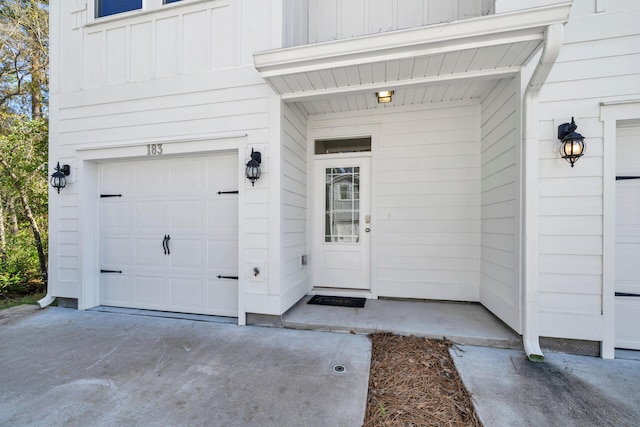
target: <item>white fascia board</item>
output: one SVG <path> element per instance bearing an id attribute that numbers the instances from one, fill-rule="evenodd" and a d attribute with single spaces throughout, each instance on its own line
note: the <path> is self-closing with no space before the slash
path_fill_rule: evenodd
<path id="1" fill-rule="evenodd" d="M 492 45 L 512 43 L 543 38 L 546 28 L 550 25 L 558 23 L 564 24 L 568 21 L 571 2 L 521 11 L 492 15 L 440 24 L 395 31 L 340 40 L 254 53 L 254 64 L 264 77 L 268 77 L 342 66 L 381 61 Z"/>

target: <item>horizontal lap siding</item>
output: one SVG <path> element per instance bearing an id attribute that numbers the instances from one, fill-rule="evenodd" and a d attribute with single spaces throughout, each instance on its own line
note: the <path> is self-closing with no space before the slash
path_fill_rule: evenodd
<path id="1" fill-rule="evenodd" d="M 516 144 L 518 140 L 517 125 L 518 98 L 515 79 L 499 81 L 482 101 L 481 122 L 481 161 L 482 167 L 481 190 L 481 257 L 480 302 L 516 331 L 520 332 L 520 308 L 518 270 L 517 234 L 518 224 L 517 191 L 517 177 Z"/>
<path id="2" fill-rule="evenodd" d="M 603 125 L 600 119 L 600 102 L 640 99 L 640 31 L 637 24 L 640 20 L 640 6 L 634 1 L 626 11 L 616 11 L 608 4 L 605 13 L 572 16 L 565 30 L 565 40 L 559 57 L 541 94 L 540 116 L 540 241 L 539 286 L 540 290 L 541 334 L 546 336 L 598 340 L 602 340 L 602 282 L 603 266 L 602 257 L 603 197 Z M 558 155 L 557 125 L 571 120 L 574 115 L 579 133 L 585 136 L 587 147 L 585 155 L 572 167 Z"/>
<path id="3" fill-rule="evenodd" d="M 439 108 L 425 110 L 386 114 L 380 117 L 382 124 L 380 130 L 376 172 L 378 248 L 374 268 L 377 279 L 377 293 L 381 296 L 478 301 L 479 241 L 479 179 L 478 106 L 447 104 Z"/>
<path id="4" fill-rule="evenodd" d="M 270 128 L 272 124 L 269 99 L 273 94 L 253 66 L 252 52 L 271 48 L 271 10 L 271 3 L 260 0 L 248 0 L 225 2 L 196 2 L 146 13 L 133 13 L 86 25 L 86 14 L 74 13 L 74 2 L 52 2 L 51 13 L 52 57 L 50 151 L 51 158 L 72 164 L 71 184 L 52 201 L 50 209 L 51 238 L 50 259 L 52 293 L 57 296 L 76 298 L 81 296 L 81 285 L 92 273 L 82 270 L 83 257 L 93 257 L 94 247 L 81 247 L 82 233 L 92 233 L 90 219 L 80 218 L 80 209 L 87 209 L 87 200 L 81 200 L 79 189 L 96 186 L 91 180 L 98 167 L 76 158 L 80 149 L 136 145 L 140 156 L 146 155 L 144 141 L 175 141 L 167 145 L 165 152 L 180 153 L 180 141 L 212 135 L 217 137 L 246 135 L 247 148 L 262 147 L 264 164 L 269 164 Z M 245 220 L 242 225 L 246 260 L 269 260 L 269 171 L 265 171 L 259 182 L 245 194 Z M 216 140 L 201 143 L 205 150 L 216 150 Z M 242 146 L 238 155 L 247 159 L 248 154 Z M 240 259 L 239 274 L 243 273 L 244 262 Z"/>
<path id="5" fill-rule="evenodd" d="M 307 140 L 306 117 L 294 106 L 283 104 L 282 125 L 282 212 L 282 267 L 281 274 L 282 312 L 286 311 L 289 307 L 299 300 L 307 292 L 307 267 L 301 265 L 301 255 L 306 254 L 307 242 L 307 198 L 306 194 L 307 182 Z"/>

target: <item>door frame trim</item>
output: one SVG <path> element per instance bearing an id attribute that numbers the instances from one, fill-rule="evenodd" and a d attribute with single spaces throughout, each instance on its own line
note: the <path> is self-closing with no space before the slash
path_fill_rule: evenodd
<path id="1" fill-rule="evenodd" d="M 353 157 L 365 157 L 370 156 L 370 198 L 371 226 L 372 230 L 370 238 L 370 286 L 369 290 L 335 289 L 332 293 L 348 296 L 356 295 L 374 299 L 378 299 L 378 279 L 375 264 L 378 254 L 377 225 L 377 201 L 378 197 L 377 190 L 377 172 L 380 123 L 365 117 L 366 122 L 354 122 L 353 118 L 338 118 L 327 120 L 322 120 L 322 124 L 317 123 L 311 118 L 308 124 L 307 139 L 307 198 L 308 202 L 307 215 L 307 230 L 308 242 L 307 251 L 312 258 L 317 255 L 314 251 L 314 210 L 317 205 L 315 198 L 315 182 L 314 175 L 316 159 L 335 159 Z M 371 137 L 371 152 L 343 153 L 316 155 L 314 149 L 315 139 L 335 139 L 356 138 Z M 308 294 L 325 293 L 323 288 L 314 290 L 313 286 L 315 273 L 314 268 L 314 261 L 310 259 L 309 268 Z"/>
<path id="2" fill-rule="evenodd" d="M 640 119 L 640 100 L 635 100 L 606 103 L 601 103 L 600 110 L 600 119 L 603 123 L 603 246 L 602 301 L 603 331 L 601 345 L 601 357 L 607 359 L 613 359 L 615 355 L 615 254 L 616 216 L 616 160 L 617 124 L 618 120 L 627 120 Z"/>

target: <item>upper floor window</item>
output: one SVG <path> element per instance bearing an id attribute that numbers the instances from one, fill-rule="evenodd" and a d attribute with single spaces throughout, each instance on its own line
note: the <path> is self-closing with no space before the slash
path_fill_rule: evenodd
<path id="1" fill-rule="evenodd" d="M 96 17 L 102 17 L 116 14 L 134 10 L 142 9 L 142 0 L 97 0 L 97 10 Z"/>

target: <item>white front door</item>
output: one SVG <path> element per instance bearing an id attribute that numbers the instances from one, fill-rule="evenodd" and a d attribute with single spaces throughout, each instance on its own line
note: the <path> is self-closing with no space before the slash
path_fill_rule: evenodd
<path id="1" fill-rule="evenodd" d="M 314 176 L 314 251 L 313 255 L 314 277 L 314 288 L 370 289 L 371 274 L 370 269 L 371 224 L 370 207 L 370 157 L 345 157 L 316 160 Z"/>
<path id="2" fill-rule="evenodd" d="M 616 278 L 615 290 L 616 294 L 615 303 L 615 347 L 640 350 L 640 194 L 640 126 L 620 127 L 617 132 L 616 181 Z"/>
<path id="3" fill-rule="evenodd" d="M 230 192 L 238 189 L 237 154 L 221 154 L 210 156 L 107 163 L 101 165 L 100 180 L 100 305 L 218 315 L 236 317 L 238 312 L 238 281 L 232 278 L 238 276 L 238 195 Z"/>

